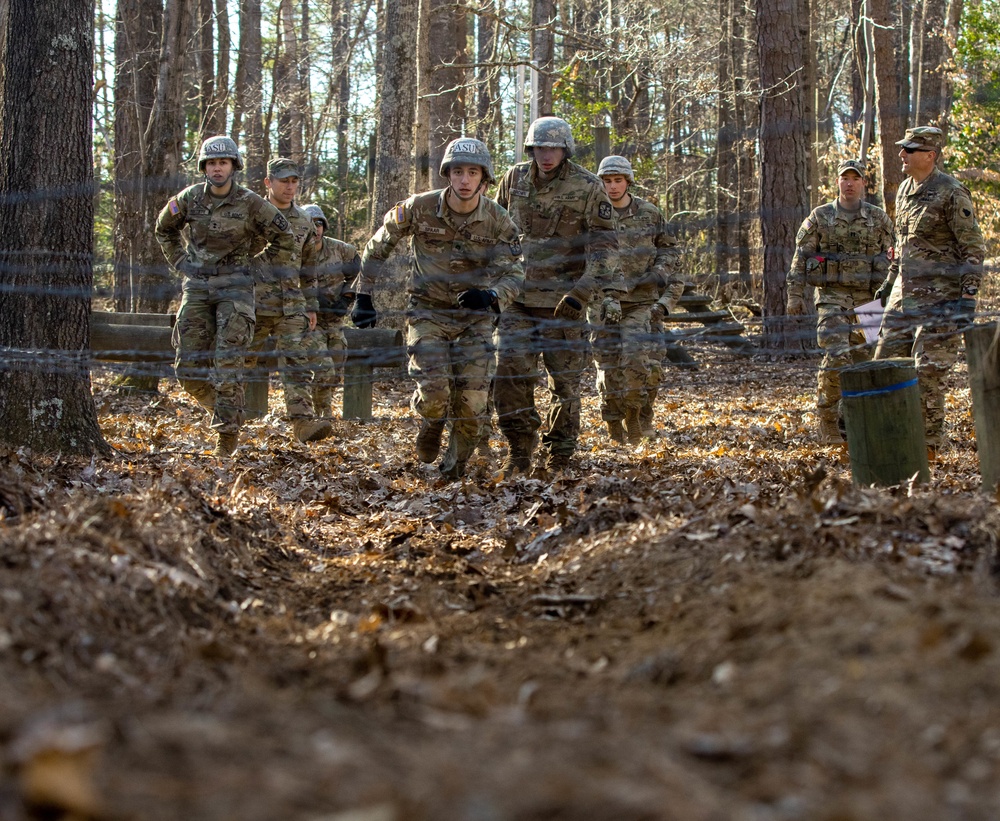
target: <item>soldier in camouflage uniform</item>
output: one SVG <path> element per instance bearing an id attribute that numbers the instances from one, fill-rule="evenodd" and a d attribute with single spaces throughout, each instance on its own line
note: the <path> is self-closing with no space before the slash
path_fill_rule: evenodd
<path id="1" fill-rule="evenodd" d="M 250 265 L 255 252 L 262 262 L 289 255 L 294 249 L 294 239 L 284 216 L 260 196 L 236 184 L 233 177 L 244 166 L 235 141 L 221 135 L 204 140 L 199 153 L 198 167 L 207 181 L 190 186 L 169 201 L 158 216 L 154 233 L 168 262 L 183 275 L 182 296 L 172 339 L 176 351 L 175 372 L 183 387 L 212 415 L 211 427 L 218 432 L 217 454 L 232 455 L 238 443 L 238 435 L 244 419 L 244 355 L 255 328 L 254 288 Z M 185 243 L 180 230 L 188 225 L 190 239 Z"/>
<path id="2" fill-rule="evenodd" d="M 276 158 L 268 162 L 265 184 L 268 192 L 267 200 L 279 210 L 286 219 L 294 236 L 293 252 L 269 260 L 254 262 L 253 271 L 256 287 L 256 327 L 247 360 L 248 369 L 256 368 L 256 353 L 262 352 L 269 337 L 274 339 L 279 359 L 287 414 L 292 422 L 294 435 L 299 442 L 317 441 L 329 436 L 333 428 L 328 420 L 315 418 L 313 410 L 312 375 L 313 364 L 304 336 L 317 325 L 316 258 L 315 230 L 311 219 L 293 203 L 300 179 L 299 168 L 292 159 Z"/>
<path id="3" fill-rule="evenodd" d="M 800 316 L 806 312 L 804 293 L 807 285 L 816 287 L 817 325 L 817 343 L 823 354 L 817 381 L 817 412 L 820 443 L 838 444 L 843 442 L 840 425 L 840 371 L 845 367 L 868 359 L 870 354 L 855 308 L 872 300 L 888 269 L 889 253 L 893 245 L 892 221 L 882 209 L 863 201 L 865 168 L 859 160 L 845 160 L 838 168 L 838 199 L 815 208 L 800 227 L 791 268 L 786 277 L 788 316 Z"/>
<path id="4" fill-rule="evenodd" d="M 929 456 L 933 462 L 941 445 L 945 408 L 942 382 L 957 360 L 961 329 L 973 320 L 980 281 L 982 277 L 985 245 L 968 188 L 936 167 L 945 142 L 942 131 L 933 127 L 919 127 L 906 130 L 899 154 L 906 177 L 896 194 L 896 244 L 887 279 L 878 291 L 886 306 L 875 358 L 914 356 L 918 375 Z"/>
<path id="5" fill-rule="evenodd" d="M 503 469 L 504 475 L 529 472 L 537 433 L 542 424 L 534 399 L 539 354 L 547 372 L 550 404 L 541 443 L 540 474 L 551 474 L 568 466 L 580 432 L 580 380 L 587 358 L 585 313 L 593 296 L 606 291 L 611 297 L 625 289 L 615 275 L 617 248 L 613 210 L 599 178 L 571 161 L 575 145 L 569 124 L 556 117 L 540 117 L 530 125 L 524 146 L 532 160 L 510 167 L 499 184 L 497 199 L 522 229 L 525 266 L 524 291 L 500 319 L 498 360 L 494 396 L 500 427 L 510 445 Z"/>
<path id="6" fill-rule="evenodd" d="M 446 479 L 460 478 L 472 451 L 476 447 L 486 415 L 490 381 L 494 368 L 493 322 L 520 292 L 524 276 L 517 228 L 507 211 L 481 193 L 493 180 L 493 165 L 487 146 L 478 140 L 462 136 L 447 145 L 439 172 L 449 183 L 447 188 L 415 195 L 391 209 L 363 251 L 360 276 L 353 290 L 359 295 L 370 295 L 372 282 L 382 277 L 384 262 L 399 241 L 410 236 L 414 261 L 408 281 L 407 342 L 410 374 L 418 383 L 410 405 L 424 419 L 416 440 L 417 457 L 429 464 L 437 458 L 445 425 L 452 422 L 449 446 L 439 468 Z"/>
<path id="7" fill-rule="evenodd" d="M 617 307 L 611 297 L 602 306 L 601 324 L 594 335 L 598 390 L 601 398 L 601 412 L 613 441 L 620 442 L 639 443 L 643 436 L 654 437 L 653 407 L 662 374 L 660 336 L 653 333 L 653 325 L 675 308 L 684 288 L 684 282 L 675 273 L 680 254 L 675 235 L 656 206 L 631 194 L 628 189 L 634 182 L 633 168 L 627 158 L 611 154 L 600 162 L 598 172 L 615 212 L 619 247 L 619 269 L 623 273 L 626 292 L 621 295 Z"/>
<path id="8" fill-rule="evenodd" d="M 313 408 L 318 417 L 329 418 L 331 413 L 332 392 L 341 380 L 347 353 L 347 346 L 343 326 L 344 317 L 350 312 L 354 297 L 352 284 L 360 270 L 360 257 L 354 245 L 326 236 L 329 225 L 320 205 L 306 205 L 302 210 L 312 220 L 316 234 L 314 241 L 316 248 L 315 270 L 318 308 L 316 328 L 307 334 L 306 341 L 313 366 Z"/>

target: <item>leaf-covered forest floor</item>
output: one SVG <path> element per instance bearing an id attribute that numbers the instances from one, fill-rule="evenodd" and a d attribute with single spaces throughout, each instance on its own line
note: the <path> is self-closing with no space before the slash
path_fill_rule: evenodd
<path id="1" fill-rule="evenodd" d="M 205 417 L 171 379 L 154 398 L 119 396 L 106 373 L 94 375 L 101 428 L 120 456 L 110 461 L 53 460 L 17 451 L 0 457 L 0 819 L 126 819 L 366 821 L 604 819 L 807 821 L 994 819 L 1000 816 L 1000 627 L 996 500 L 981 495 L 965 366 L 950 381 L 947 445 L 928 485 L 864 491 L 852 487 L 846 453 L 812 444 L 813 361 L 748 359 L 710 347 L 700 351 L 698 372 L 669 368 L 657 408 L 658 438 L 636 449 L 609 443 L 588 386 L 577 470 L 554 482 L 496 479 L 504 441 L 495 435 L 492 458 L 476 456 L 464 482 L 446 483 L 414 457 L 408 380 L 377 385 L 374 423 L 334 422 L 336 438 L 309 446 L 293 443 L 274 390 L 269 416 L 250 424 L 235 460 L 216 459 Z"/>

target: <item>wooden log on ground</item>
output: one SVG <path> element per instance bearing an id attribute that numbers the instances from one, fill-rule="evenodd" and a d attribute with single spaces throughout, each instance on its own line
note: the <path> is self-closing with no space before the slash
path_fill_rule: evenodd
<path id="1" fill-rule="evenodd" d="M 860 486 L 890 486 L 905 482 L 916 476 L 922 483 L 930 480 L 919 387 L 914 361 L 908 357 L 865 362 L 841 370 L 841 405 L 846 427 L 853 481 Z"/>
<path id="2" fill-rule="evenodd" d="M 996 323 L 973 325 L 964 334 L 978 454 L 983 491 L 995 495 L 1000 477 L 1000 325 Z"/>
<path id="3" fill-rule="evenodd" d="M 111 312 L 91 311 L 91 324 L 114 325 L 164 326 L 173 327 L 176 317 L 174 313 L 143 313 Z"/>

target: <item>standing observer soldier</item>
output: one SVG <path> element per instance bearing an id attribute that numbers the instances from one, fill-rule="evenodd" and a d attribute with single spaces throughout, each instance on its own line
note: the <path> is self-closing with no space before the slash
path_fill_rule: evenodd
<path id="1" fill-rule="evenodd" d="M 360 257 L 354 245 L 326 236 L 329 224 L 320 205 L 304 205 L 303 212 L 312 220 L 315 230 L 315 271 L 318 309 L 316 327 L 307 334 L 306 341 L 313 367 L 313 406 L 315 414 L 322 418 L 330 418 L 333 390 L 342 378 L 347 349 L 343 326 L 344 317 L 349 313 L 354 297 L 351 286 L 360 270 Z"/>
<path id="2" fill-rule="evenodd" d="M 542 424 L 535 406 L 534 393 L 539 353 L 547 372 L 550 405 L 542 438 L 540 468 L 550 474 L 568 466 L 580 432 L 580 381 L 587 357 L 585 313 L 594 293 L 606 292 L 607 310 L 617 310 L 616 294 L 624 290 L 614 276 L 617 246 L 612 206 L 598 177 L 571 161 L 575 146 L 569 123 L 557 117 L 541 117 L 530 124 L 524 146 L 532 160 L 510 167 L 499 184 L 497 199 L 522 230 L 525 267 L 524 291 L 500 318 L 498 362 L 493 396 L 501 427 L 510 447 L 503 473 L 529 472 L 537 433 Z"/>
<path id="3" fill-rule="evenodd" d="M 268 162 L 266 178 L 267 201 L 279 210 L 286 219 L 294 238 L 293 250 L 266 260 L 255 260 L 253 271 L 256 287 L 256 327 L 247 360 L 248 370 L 257 366 L 257 354 L 263 350 L 269 337 L 274 339 L 279 357 L 286 411 L 292 422 L 294 435 L 299 442 L 317 441 L 329 436 L 332 431 L 330 420 L 316 418 L 313 412 L 312 363 L 304 336 L 316 327 L 318 310 L 315 274 L 316 250 L 314 241 L 315 231 L 311 219 L 293 203 L 300 183 L 299 167 L 292 159 L 276 158 Z"/>
<path id="4" fill-rule="evenodd" d="M 633 168 L 627 158 L 612 154 L 601 161 L 597 171 L 615 211 L 619 250 L 619 268 L 623 274 L 626 291 L 620 297 L 620 315 L 604 309 L 603 326 L 595 332 L 595 356 L 598 372 L 597 384 L 601 400 L 601 412 L 613 441 L 634 443 L 638 444 L 643 436 L 654 437 L 653 408 L 662 374 L 659 334 L 653 335 L 653 324 L 675 309 L 685 284 L 676 274 L 680 254 L 675 235 L 656 206 L 630 193 L 629 188 L 634 182 Z"/>
<path id="5" fill-rule="evenodd" d="M 790 317 L 805 314 L 804 290 L 807 285 L 816 287 L 817 325 L 817 342 L 823 354 L 817 377 L 817 397 L 818 437 L 821 444 L 840 444 L 843 440 L 840 427 L 840 373 L 843 368 L 870 358 L 865 338 L 855 310 L 859 306 L 871 302 L 888 269 L 893 240 L 893 223 L 883 210 L 863 200 L 865 189 L 865 167 L 860 161 L 848 159 L 838 166 L 838 199 L 815 208 L 801 225 L 797 236 L 795 253 L 787 277 L 787 312 Z"/>
<path id="6" fill-rule="evenodd" d="M 957 360 L 961 329 L 974 319 L 978 289 L 982 277 L 985 245 L 968 188 L 936 167 L 945 141 L 941 130 L 933 127 L 917 127 L 906 130 L 899 154 L 906 178 L 896 193 L 896 245 L 888 276 L 878 292 L 886 307 L 875 358 L 914 356 L 919 382 L 929 460 L 934 461 L 942 444 L 945 409 L 942 382 Z"/>
<path id="7" fill-rule="evenodd" d="M 244 421 L 244 357 L 255 328 L 254 287 L 250 266 L 255 244 L 263 262 L 293 253 L 294 239 L 284 216 L 260 196 L 236 184 L 233 177 L 244 166 L 235 141 L 222 135 L 204 140 L 199 153 L 198 168 L 207 181 L 190 186 L 171 199 L 157 217 L 155 235 L 168 262 L 183 275 L 182 300 L 171 339 L 176 350 L 175 371 L 183 387 L 211 414 L 211 427 L 218 432 L 217 454 L 230 456 L 237 448 L 239 431 Z M 182 240 L 181 228 L 189 226 L 189 242 Z"/>
<path id="8" fill-rule="evenodd" d="M 408 281 L 407 340 L 409 372 L 417 384 L 411 405 L 424 420 L 416 439 L 417 457 L 429 464 L 437 458 L 445 425 L 452 421 L 448 450 L 439 467 L 445 478 L 455 479 L 462 475 L 471 452 L 476 447 L 486 415 L 489 386 L 494 367 L 493 322 L 519 292 L 524 278 L 518 228 L 504 209 L 481 193 L 493 180 L 493 164 L 485 143 L 463 136 L 447 145 L 439 172 L 448 182 L 448 187 L 412 196 L 391 209 L 363 251 L 360 276 L 353 290 L 371 306 L 370 294 L 373 281 L 382 277 L 383 264 L 400 239 L 412 237 L 413 263 Z"/>

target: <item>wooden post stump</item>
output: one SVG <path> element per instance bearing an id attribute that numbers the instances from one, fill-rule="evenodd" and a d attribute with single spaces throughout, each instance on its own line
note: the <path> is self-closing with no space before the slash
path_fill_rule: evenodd
<path id="1" fill-rule="evenodd" d="M 982 479 L 982 490 L 988 493 L 995 493 L 1000 479 L 1000 350 L 991 350 L 995 340 L 999 346 L 1000 326 L 996 323 L 973 325 L 964 334 L 978 454 Z"/>
<path id="2" fill-rule="evenodd" d="M 918 381 L 914 361 L 908 357 L 867 362 L 845 368 L 841 373 L 842 412 L 845 420 L 853 481 L 860 486 L 889 486 L 905 482 L 915 475 L 923 482 L 930 480 Z"/>

